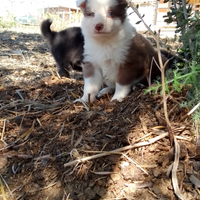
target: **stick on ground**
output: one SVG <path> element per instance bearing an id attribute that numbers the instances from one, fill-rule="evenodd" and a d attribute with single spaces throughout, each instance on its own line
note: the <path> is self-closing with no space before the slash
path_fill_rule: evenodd
<path id="1" fill-rule="evenodd" d="M 146 146 L 152 144 L 161 139 L 166 137 L 167 135 L 168 137 L 168 133 L 164 133 L 154 138 L 150 139 L 149 140 L 149 141 L 142 142 L 132 145 L 131 145 L 124 147 L 111 151 L 105 152 L 91 156 L 80 159 L 77 159 L 73 161 L 69 162 L 65 164 L 64 163 L 64 167 L 72 166 L 73 165 L 77 165 L 75 164 L 80 163 L 90 160 L 102 157 L 114 154 L 119 154 L 119 153 L 130 149 L 137 148 L 142 146 Z"/>

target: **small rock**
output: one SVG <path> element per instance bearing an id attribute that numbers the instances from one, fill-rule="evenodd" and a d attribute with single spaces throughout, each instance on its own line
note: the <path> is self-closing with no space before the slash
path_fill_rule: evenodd
<path id="1" fill-rule="evenodd" d="M 193 162 L 193 167 L 196 172 L 199 172 L 200 170 L 200 162 Z"/>
<path id="2" fill-rule="evenodd" d="M 129 165 L 129 163 L 124 161 L 121 163 L 121 167 L 124 168 L 128 167 Z"/>
<path id="3" fill-rule="evenodd" d="M 116 182 L 121 179 L 121 175 L 116 173 L 112 173 L 114 174 L 111 174 L 111 179 L 115 182 Z"/>

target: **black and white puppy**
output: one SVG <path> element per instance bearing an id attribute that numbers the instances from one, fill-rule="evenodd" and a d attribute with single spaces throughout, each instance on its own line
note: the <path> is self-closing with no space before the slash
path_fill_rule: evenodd
<path id="1" fill-rule="evenodd" d="M 80 27 L 73 27 L 57 32 L 51 30 L 50 27 L 53 21 L 50 19 L 46 19 L 48 20 L 44 20 L 41 24 L 41 31 L 42 35 L 46 38 L 50 45 L 51 52 L 57 64 L 58 68 L 59 75 L 62 77 L 68 77 L 70 76 L 69 72 L 71 69 L 81 71 L 82 69 L 81 65 L 83 60 L 83 50 L 84 38 Z"/>

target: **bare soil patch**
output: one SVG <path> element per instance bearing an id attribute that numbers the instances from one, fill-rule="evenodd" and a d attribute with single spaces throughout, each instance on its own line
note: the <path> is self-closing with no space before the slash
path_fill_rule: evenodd
<path id="1" fill-rule="evenodd" d="M 40 34 L 29 34 L 6 31 L 0 31 L 0 131 L 1 135 L 0 148 L 0 163 L 1 187 L 2 191 L 0 199 L 6 198 L 10 200 L 65 200 L 107 200 L 111 199 L 132 200 L 176 199 L 171 180 L 171 176 L 167 177 L 167 171 L 174 158 L 174 150 L 170 148 L 170 142 L 167 136 L 151 144 L 123 151 L 123 154 L 113 154 L 79 163 L 75 165 L 66 166 L 65 164 L 77 159 L 80 159 L 142 142 L 148 142 L 153 138 L 166 132 L 166 127 L 162 104 L 162 97 L 158 95 L 144 94 L 146 87 L 138 86 L 122 103 L 109 101 L 107 94 L 91 105 L 89 112 L 81 102 L 73 104 L 74 100 L 82 96 L 83 81 L 72 79 L 59 79 L 56 74 L 57 68 L 46 43 Z M 192 174 L 200 179 L 200 152 L 195 143 L 195 130 L 190 119 L 187 115 L 188 110 L 179 107 L 179 103 L 187 99 L 187 90 L 180 93 L 172 92 L 168 97 L 168 110 L 174 133 L 179 136 L 178 141 L 181 147 L 180 159 L 177 174 L 180 188 L 186 199 L 200 199 L 199 190 L 191 183 L 190 178 Z"/>

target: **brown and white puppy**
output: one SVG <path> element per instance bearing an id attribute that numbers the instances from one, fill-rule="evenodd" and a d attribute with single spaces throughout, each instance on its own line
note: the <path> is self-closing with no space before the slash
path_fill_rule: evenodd
<path id="1" fill-rule="evenodd" d="M 83 67 L 84 83 L 84 93 L 82 99 L 84 101 L 88 101 L 88 94 L 90 94 L 90 101 L 92 102 L 96 99 L 97 93 L 101 94 L 108 90 L 108 92 L 115 91 L 111 101 L 115 100 L 122 101 L 129 93 L 135 84 L 146 79 L 149 74 L 151 63 L 153 57 L 158 62 L 158 58 L 156 50 L 152 46 L 142 35 L 137 33 L 136 29 L 132 26 L 127 17 L 126 10 L 127 4 L 126 0 L 78 0 L 77 4 L 81 9 L 84 15 L 84 18 L 81 26 L 85 41 L 84 42 L 84 63 Z M 152 76 L 160 75 L 160 71 L 154 63 L 152 70 Z M 104 82 L 108 87 L 100 91 L 101 87 Z M 163 55 L 163 63 L 167 60 Z"/>
<path id="2" fill-rule="evenodd" d="M 44 20 L 41 24 L 41 30 L 42 34 L 48 41 L 50 45 L 51 51 L 52 54 L 57 64 L 58 68 L 59 75 L 62 77 L 65 76 L 65 77 L 69 77 L 69 73 L 70 69 L 72 69 L 80 71 L 82 70 L 81 65 L 83 58 L 83 48 L 84 38 L 82 34 L 81 29 L 80 27 L 74 27 L 68 28 L 59 32 L 52 31 L 50 28 L 52 21 L 51 19 L 46 19 L 48 20 Z"/>

